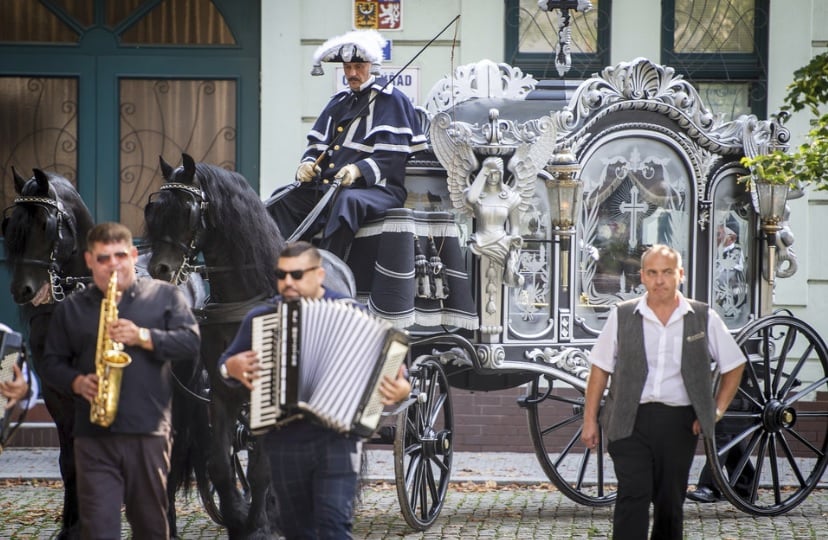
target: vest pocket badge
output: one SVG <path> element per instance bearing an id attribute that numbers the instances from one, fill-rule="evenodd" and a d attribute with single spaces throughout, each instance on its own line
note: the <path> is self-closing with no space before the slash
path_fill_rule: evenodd
<path id="1" fill-rule="evenodd" d="M 705 335 L 704 331 L 695 334 L 687 337 L 686 340 L 689 343 L 696 341 L 700 339 L 704 339 Z"/>

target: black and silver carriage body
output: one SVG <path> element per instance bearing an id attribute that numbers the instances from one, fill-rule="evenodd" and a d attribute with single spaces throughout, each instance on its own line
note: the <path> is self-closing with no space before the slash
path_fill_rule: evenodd
<path id="1" fill-rule="evenodd" d="M 826 421 L 828 414 L 817 398 L 828 389 L 826 345 L 808 324 L 786 313 L 772 311 L 773 283 L 797 270 L 783 197 L 775 209 L 767 210 L 761 189 L 752 189 L 739 158 L 786 144 L 788 133 L 777 124 L 748 116 L 724 122 L 710 112 L 694 88 L 670 68 L 639 59 L 610 67 L 583 83 L 538 81 L 509 66 L 486 61 L 461 67 L 434 86 L 425 103 L 431 151 L 410 161 L 407 172 L 408 208 L 389 213 L 385 230 L 414 230 L 415 260 L 431 261 L 424 244 L 437 242 L 440 257 L 450 260 L 458 249 L 465 269 L 443 259 L 449 286 L 447 299 L 423 296 L 423 273 L 414 268 L 415 307 L 382 313 L 383 288 L 360 287 L 369 306 L 407 327 L 412 336 L 415 401 L 397 419 L 394 443 L 398 495 L 406 521 L 414 528 L 426 529 L 439 515 L 451 471 L 453 419 L 449 387 L 480 390 L 526 387 L 520 406 L 526 409 L 530 433 L 540 464 L 553 483 L 574 501 L 590 505 L 611 504 L 615 497 L 614 471 L 604 441 L 592 452 L 579 442 L 590 350 L 614 303 L 643 294 L 639 276 L 641 254 L 650 244 L 669 244 L 682 254 L 687 277 L 682 293 L 710 304 L 733 332 L 749 360 L 739 394 L 720 425 L 730 436 L 704 439 L 720 491 L 739 509 L 759 516 L 784 513 L 799 504 L 819 482 L 826 465 Z M 441 310 L 466 316 L 461 301 L 448 301 L 466 287 L 474 299 L 474 317 L 458 316 L 454 326 L 429 319 Z M 371 279 L 382 281 L 396 274 L 383 270 L 381 247 Z M 748 493 L 733 489 L 739 475 L 754 469 Z M 358 232 L 355 248 L 369 235 Z M 434 291 L 433 278 L 424 289 Z"/>

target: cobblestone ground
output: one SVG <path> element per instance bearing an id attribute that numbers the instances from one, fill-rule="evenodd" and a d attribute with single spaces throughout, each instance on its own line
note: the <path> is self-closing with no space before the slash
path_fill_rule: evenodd
<path id="1" fill-rule="evenodd" d="M 367 539 L 405 538 L 410 539 L 482 539 L 511 538 L 596 539 L 607 538 L 610 532 L 611 507 L 594 508 L 575 504 L 548 485 L 485 486 L 478 484 L 452 485 L 439 519 L 428 531 L 415 533 L 407 526 L 400 512 L 394 485 L 378 483 L 365 487 L 356 519 L 354 534 L 356 538 Z M 828 536 L 828 490 L 816 489 L 801 505 L 784 515 L 775 517 L 755 517 L 740 512 L 727 503 L 704 505 L 688 502 L 685 506 L 685 530 L 687 539 L 822 539 Z M 0 539 L 46 539 L 55 537 L 61 494 L 60 485 L 55 482 L 0 482 Z M 209 539 L 226 538 L 224 531 L 205 516 L 197 496 L 189 500 L 180 499 L 177 507 L 179 532 L 182 539 Z"/>

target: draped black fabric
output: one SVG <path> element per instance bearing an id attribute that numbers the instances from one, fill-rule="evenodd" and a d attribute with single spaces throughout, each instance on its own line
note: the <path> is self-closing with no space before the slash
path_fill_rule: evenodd
<path id="1" fill-rule="evenodd" d="M 464 256 L 460 248 L 458 229 L 451 214 L 447 212 L 423 212 L 400 208 L 389 210 L 384 218 L 366 223 L 359 230 L 351 248 L 348 263 L 353 270 L 357 289 L 357 298 L 368 306 L 369 310 L 379 316 L 392 322 L 396 327 L 405 328 L 415 325 L 428 327 L 444 325 L 468 329 L 478 329 L 479 321 Z M 442 276 L 447 283 L 448 296 L 443 299 L 432 296 L 428 298 L 418 297 L 417 281 L 415 277 L 415 234 L 424 250 L 433 241 L 442 264 Z M 439 284 L 430 288 L 431 292 L 440 290 Z M 436 272 L 439 265 L 431 265 L 432 272 Z"/>

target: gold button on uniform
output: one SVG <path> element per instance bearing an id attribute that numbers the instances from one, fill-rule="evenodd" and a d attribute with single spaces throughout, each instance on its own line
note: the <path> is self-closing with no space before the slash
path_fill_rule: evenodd
<path id="1" fill-rule="evenodd" d="M 337 127 L 337 132 L 341 132 L 345 129 L 341 126 Z"/>
<path id="2" fill-rule="evenodd" d="M 340 146 L 339 145 L 335 145 L 333 149 L 335 150 L 339 150 L 340 148 Z"/>
<path id="3" fill-rule="evenodd" d="M 330 163 L 329 165 L 329 169 L 331 169 L 335 167 L 335 164 L 334 163 Z"/>

